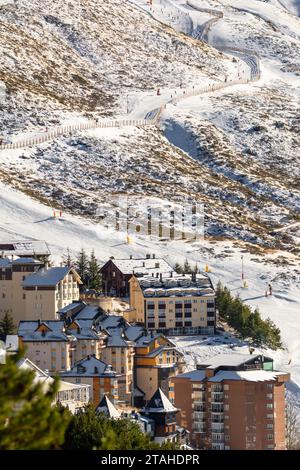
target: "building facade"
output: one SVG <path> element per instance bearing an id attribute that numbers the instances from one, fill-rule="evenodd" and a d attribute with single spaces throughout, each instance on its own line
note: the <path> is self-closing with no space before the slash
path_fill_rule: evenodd
<path id="1" fill-rule="evenodd" d="M 149 274 L 164 273 L 173 271 L 172 267 L 163 259 L 156 258 L 155 255 L 147 255 L 146 258 L 140 259 L 135 259 L 131 256 L 130 259 L 111 259 L 101 267 L 102 281 L 102 289 L 105 295 L 112 295 L 120 297 L 128 297 L 130 292 L 129 281 L 133 274 L 137 273 L 142 274 Z"/>
<path id="2" fill-rule="evenodd" d="M 0 258 L 0 314 L 1 316 L 7 312 L 12 315 L 16 324 L 21 320 L 36 320 L 40 319 L 51 320 L 58 318 L 57 311 L 67 305 L 74 300 L 79 300 L 79 286 L 81 282 L 80 278 L 72 268 L 66 267 L 57 267 L 49 268 L 42 262 L 32 258 L 20 258 L 11 261 L 6 258 Z"/>
<path id="3" fill-rule="evenodd" d="M 132 308 L 131 317 L 131 321 L 143 323 L 147 329 L 171 335 L 196 334 L 214 334 L 216 323 L 215 294 L 213 286 L 209 277 L 204 274 L 180 275 L 171 273 L 171 275 L 145 276 L 141 277 L 133 276 L 130 281 L 130 304 Z"/>
<path id="4" fill-rule="evenodd" d="M 170 378 L 170 400 L 182 410 L 178 418 L 178 423 L 190 431 L 192 444 L 198 449 L 227 450 L 285 450 L 285 382 L 290 379 L 288 374 L 273 370 L 273 360 L 261 355 L 228 354 L 216 356 L 204 364 L 198 366 L 196 370 Z"/>
<path id="5" fill-rule="evenodd" d="M 175 344 L 161 334 L 154 336 L 148 335 L 140 337 L 136 342 L 135 347 L 134 365 L 135 383 L 136 387 L 143 392 L 145 401 L 150 400 L 156 390 L 159 388 L 168 396 L 169 392 L 169 378 L 183 372 L 184 364 L 183 354 L 178 351 Z"/>
<path id="6" fill-rule="evenodd" d="M 91 400 L 94 406 L 97 407 L 105 395 L 108 397 L 113 404 L 117 404 L 119 399 L 118 390 L 118 377 L 116 373 L 109 364 L 92 356 L 88 356 L 88 357 L 78 362 L 68 371 L 60 373 L 61 378 L 77 385 L 83 383 L 91 386 Z"/>

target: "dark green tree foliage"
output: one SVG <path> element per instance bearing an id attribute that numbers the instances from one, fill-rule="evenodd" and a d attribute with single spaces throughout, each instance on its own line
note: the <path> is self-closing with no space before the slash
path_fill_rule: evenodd
<path id="1" fill-rule="evenodd" d="M 75 264 L 75 268 L 81 279 L 84 285 L 87 285 L 88 268 L 89 266 L 88 258 L 84 249 L 82 249 L 79 254 L 76 260 Z"/>
<path id="2" fill-rule="evenodd" d="M 89 286 L 91 289 L 95 289 L 96 291 L 100 291 L 102 283 L 101 280 L 100 266 L 96 257 L 95 256 L 94 251 L 92 251 L 90 257 L 90 259 L 88 265 Z"/>
<path id="3" fill-rule="evenodd" d="M 220 318 L 237 331 L 243 339 L 250 339 L 255 344 L 259 346 L 265 346 L 275 350 L 282 347 L 280 331 L 270 319 L 264 320 L 261 317 L 258 309 L 253 310 L 244 303 L 240 298 L 232 296 L 228 288 L 223 287 L 221 283 L 218 283 L 216 291 L 216 304 L 219 311 Z"/>
<path id="4" fill-rule="evenodd" d="M 0 450 L 34 450 L 59 449 L 64 441 L 64 434 L 70 418 L 70 413 L 65 409 L 53 405 L 58 388 L 58 382 L 56 379 L 48 390 L 43 390 L 43 385 L 40 383 L 34 383 L 34 372 L 29 370 L 19 369 L 16 364 L 16 360 L 8 356 L 6 364 L 0 366 Z"/>
<path id="5" fill-rule="evenodd" d="M 67 429 L 64 449 L 75 450 L 128 450 L 175 449 L 179 446 L 170 443 L 160 446 L 152 441 L 149 435 L 144 434 L 140 429 L 138 425 L 126 418 L 115 420 L 110 419 L 106 415 L 102 414 L 97 415 L 93 406 L 89 404 L 85 409 L 73 416 L 72 420 Z"/>
<path id="6" fill-rule="evenodd" d="M 71 267 L 75 266 L 75 261 L 72 256 L 69 248 L 67 248 L 67 252 L 63 257 L 63 262 L 65 266 Z"/>
<path id="7" fill-rule="evenodd" d="M 3 317 L 0 321 L 0 340 L 5 341 L 7 335 L 11 335 L 16 333 L 16 329 L 13 318 L 10 314 L 6 312 Z"/>

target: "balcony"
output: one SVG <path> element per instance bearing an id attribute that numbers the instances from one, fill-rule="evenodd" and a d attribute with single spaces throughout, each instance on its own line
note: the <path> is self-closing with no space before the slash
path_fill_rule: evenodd
<path id="1" fill-rule="evenodd" d="M 212 446 L 212 450 L 224 450 L 225 447 L 223 443 L 213 443 Z"/>
<path id="2" fill-rule="evenodd" d="M 204 411 L 198 412 L 198 411 L 193 413 L 193 421 L 196 422 L 203 422 L 205 420 L 206 414 Z"/>
<path id="3" fill-rule="evenodd" d="M 211 412 L 214 413 L 223 413 L 224 411 L 224 407 L 222 405 L 218 404 L 212 404 L 211 407 Z"/>
<path id="4" fill-rule="evenodd" d="M 213 392 L 211 396 L 211 401 L 214 403 L 222 403 L 224 398 L 224 393 L 221 392 L 217 393 Z"/>
<path id="5" fill-rule="evenodd" d="M 205 410 L 205 405 L 203 403 L 195 402 L 194 401 L 193 408 L 194 412 L 204 412 Z"/>
<path id="6" fill-rule="evenodd" d="M 194 432 L 199 433 L 205 433 L 206 431 L 206 427 L 204 425 L 197 423 L 193 423 L 193 427 L 192 428 Z"/>
<path id="7" fill-rule="evenodd" d="M 205 401 L 205 392 L 201 391 L 193 391 L 192 394 L 192 400 L 201 402 Z"/>
<path id="8" fill-rule="evenodd" d="M 224 431 L 224 423 L 219 423 L 213 422 L 211 425 L 211 429 L 212 433 L 222 433 L 223 435 Z"/>
<path id="9" fill-rule="evenodd" d="M 219 444 L 223 443 L 224 439 L 224 433 L 218 432 L 214 433 L 212 433 L 212 442 L 215 443 L 221 443 Z"/>

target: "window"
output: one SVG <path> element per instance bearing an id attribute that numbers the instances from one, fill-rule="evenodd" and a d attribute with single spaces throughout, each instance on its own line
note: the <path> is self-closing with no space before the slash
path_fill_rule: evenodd
<path id="1" fill-rule="evenodd" d="M 148 310 L 154 310 L 155 308 L 155 304 L 153 303 L 148 303 L 147 306 Z"/>
<path id="2" fill-rule="evenodd" d="M 229 385 L 224 384 L 226 385 L 223 386 L 224 390 L 229 390 Z"/>
<path id="3" fill-rule="evenodd" d="M 155 328 L 155 323 L 149 322 L 148 323 L 148 328 Z"/>
<path id="4" fill-rule="evenodd" d="M 271 390 L 273 390 L 273 384 L 267 384 L 267 388 Z"/>
<path id="5" fill-rule="evenodd" d="M 116 276 L 116 272 L 114 270 L 112 273 L 113 278 L 117 277 Z"/>
<path id="6" fill-rule="evenodd" d="M 267 409 L 273 409 L 273 404 L 272 403 L 268 403 L 266 406 Z"/>
<path id="7" fill-rule="evenodd" d="M 193 303 L 197 303 L 197 299 L 195 299 L 194 298 Z"/>
<path id="8" fill-rule="evenodd" d="M 175 313 L 175 317 L 178 318 L 182 318 L 183 314 L 183 312 L 181 311 L 176 311 Z"/>
<path id="9" fill-rule="evenodd" d="M 27 299 L 26 298 L 26 294 L 24 292 L 22 298 L 23 296 L 23 300 Z"/>
<path id="10" fill-rule="evenodd" d="M 166 327 L 166 323 L 164 322 L 159 322 L 159 328 L 165 328 Z"/>
<path id="11" fill-rule="evenodd" d="M 192 322 L 190 321 L 185 321 L 185 327 L 191 327 L 192 326 Z"/>
<path id="12" fill-rule="evenodd" d="M 39 356 L 40 355 L 40 351 L 38 350 L 36 350 L 36 356 Z"/>
<path id="13" fill-rule="evenodd" d="M 183 325 L 182 321 L 176 321 L 175 324 L 176 327 L 182 327 Z"/>
<path id="14" fill-rule="evenodd" d="M 2 296 L 3 300 L 5 297 L 5 293 L 3 293 Z"/>
<path id="15" fill-rule="evenodd" d="M 187 318 L 191 318 L 192 315 L 191 312 L 189 312 L 185 311 L 185 317 Z"/>
<path id="16" fill-rule="evenodd" d="M 226 434 L 225 437 L 226 442 L 227 441 L 230 440 L 230 435 Z"/>
<path id="17" fill-rule="evenodd" d="M 268 423 L 266 427 L 268 428 L 266 429 L 273 429 L 273 423 Z"/>
<path id="18" fill-rule="evenodd" d="M 273 394 L 272 393 L 268 393 L 267 395 L 267 399 L 273 399 Z"/>
<path id="19" fill-rule="evenodd" d="M 274 435 L 272 434 L 267 434 L 267 439 L 269 440 L 273 440 L 274 439 Z"/>
<path id="20" fill-rule="evenodd" d="M 274 418 L 273 414 L 267 414 L 267 419 L 273 419 Z"/>

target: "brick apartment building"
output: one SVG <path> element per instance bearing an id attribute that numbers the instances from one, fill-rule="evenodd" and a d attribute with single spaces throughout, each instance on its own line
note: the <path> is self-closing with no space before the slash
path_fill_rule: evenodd
<path id="1" fill-rule="evenodd" d="M 223 354 L 218 355 L 198 366 L 196 370 L 170 378 L 169 398 L 176 407 L 181 409 L 181 413 L 177 415 L 178 423 L 190 431 L 191 443 L 198 449 L 227 450 L 285 450 L 285 384 L 289 379 L 289 374 L 273 370 L 273 359 L 259 355 Z"/>

